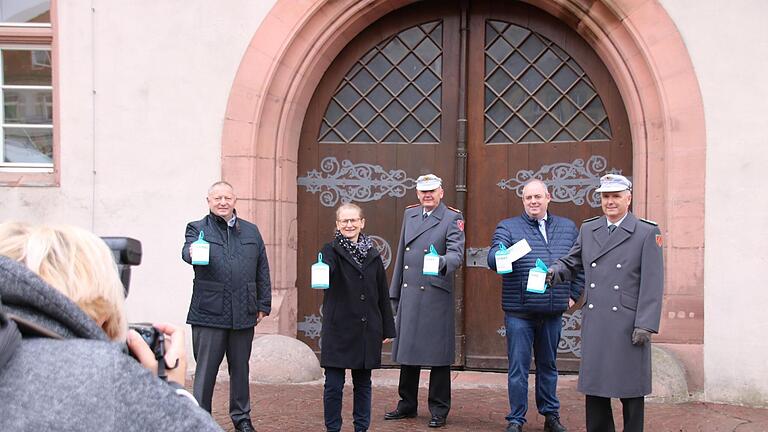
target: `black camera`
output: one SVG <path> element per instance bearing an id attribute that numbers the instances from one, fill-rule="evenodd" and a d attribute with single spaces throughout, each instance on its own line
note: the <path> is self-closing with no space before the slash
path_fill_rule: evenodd
<path id="1" fill-rule="evenodd" d="M 131 266 L 140 264 L 142 256 L 142 249 L 140 241 L 129 237 L 102 237 L 102 239 L 111 250 L 118 268 L 120 278 L 124 288 L 124 294 L 127 298 L 129 291 Z M 151 349 L 158 363 L 158 377 L 167 381 L 166 364 L 164 360 L 165 350 L 164 336 L 162 332 L 157 329 L 149 323 L 130 323 L 129 328 L 135 330 L 143 339 Z"/>
<path id="2" fill-rule="evenodd" d="M 164 359 L 165 351 L 164 334 L 149 323 L 129 323 L 129 328 L 136 331 L 148 345 L 153 353 L 158 365 L 157 376 L 163 380 L 167 380 L 167 376 L 166 369 L 168 368 Z"/>
<path id="3" fill-rule="evenodd" d="M 120 278 L 124 288 L 124 294 L 127 298 L 129 291 L 131 268 L 132 266 L 141 264 L 142 252 L 142 246 L 139 240 L 127 237 L 101 237 L 113 253 L 114 258 L 118 268 Z"/>
<path id="4" fill-rule="evenodd" d="M 148 345 L 157 359 L 159 359 L 163 357 L 165 353 L 164 344 L 164 334 L 149 323 L 129 323 L 129 328 L 136 331 Z"/>

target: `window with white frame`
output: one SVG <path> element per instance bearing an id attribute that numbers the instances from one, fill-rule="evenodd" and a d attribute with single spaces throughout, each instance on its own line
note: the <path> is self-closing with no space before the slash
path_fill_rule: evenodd
<path id="1" fill-rule="evenodd" d="M 0 96 L 3 102 L 0 106 L 0 171 L 25 171 L 52 172 L 54 163 L 54 150 L 53 79 L 51 55 L 52 36 L 50 14 L 51 0 L 0 0 Z"/>

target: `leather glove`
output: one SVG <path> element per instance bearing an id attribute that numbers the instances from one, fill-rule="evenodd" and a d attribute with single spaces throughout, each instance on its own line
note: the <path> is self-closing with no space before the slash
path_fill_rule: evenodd
<path id="1" fill-rule="evenodd" d="M 650 342 L 651 338 L 651 333 L 647 330 L 640 328 L 635 328 L 632 334 L 632 344 L 637 346 L 641 346 L 646 344 Z"/>
<path id="2" fill-rule="evenodd" d="M 545 279 L 545 283 L 549 286 L 553 286 L 558 284 L 562 282 L 559 273 L 554 272 L 552 268 L 547 269 L 547 274 Z"/>

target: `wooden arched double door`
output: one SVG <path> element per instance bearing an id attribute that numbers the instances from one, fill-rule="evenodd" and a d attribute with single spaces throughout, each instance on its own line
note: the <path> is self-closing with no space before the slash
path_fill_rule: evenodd
<path id="1" fill-rule="evenodd" d="M 350 201 L 362 206 L 366 215 L 365 232 L 372 235 L 391 277 L 404 208 L 416 202 L 415 178 L 430 171 L 443 178 L 446 204 L 461 208 L 466 217 L 466 260 L 456 283 L 457 355 L 455 365 L 483 369 L 505 369 L 507 365 L 499 276 L 485 268 L 485 254 L 497 222 L 522 213 L 521 186 L 532 177 L 546 181 L 553 196 L 549 211 L 577 222 L 600 213 L 599 196 L 595 191 L 600 176 L 611 171 L 631 176 L 632 152 L 626 111 L 610 74 L 589 45 L 564 23 L 542 11 L 521 2 L 486 0 L 467 2 L 444 0 L 418 3 L 385 16 L 352 40 L 329 67 L 312 98 L 302 129 L 298 168 L 298 252 L 297 275 L 298 299 L 298 337 L 319 352 L 322 292 L 310 289 L 310 268 L 321 246 L 332 238 L 336 206 Z M 565 313 L 558 359 L 563 370 L 578 370 L 580 313 Z"/>

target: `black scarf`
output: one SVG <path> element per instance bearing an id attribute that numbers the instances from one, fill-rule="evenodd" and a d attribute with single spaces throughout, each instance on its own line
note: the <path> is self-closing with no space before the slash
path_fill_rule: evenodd
<path id="1" fill-rule="evenodd" d="M 339 230 L 336 230 L 334 236 L 335 240 L 349 253 L 357 264 L 362 267 L 362 264 L 367 256 L 369 251 L 373 245 L 372 241 L 369 236 L 366 235 L 361 232 L 358 237 L 358 241 L 354 243 L 343 235 Z"/>

